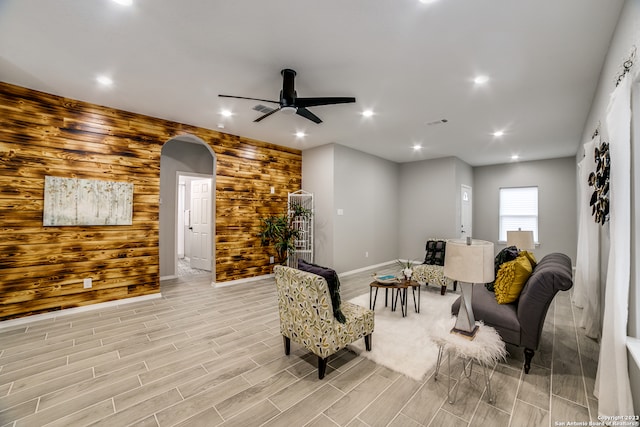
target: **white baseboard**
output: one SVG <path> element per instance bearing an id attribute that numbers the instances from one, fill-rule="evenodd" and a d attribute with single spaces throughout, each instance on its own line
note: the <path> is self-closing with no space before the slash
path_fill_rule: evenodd
<path id="1" fill-rule="evenodd" d="M 247 278 L 233 280 L 221 283 L 217 283 L 214 281 L 210 284 L 214 287 L 221 287 L 232 286 L 265 279 L 272 278 L 274 277 L 274 274 L 269 274 Z"/>
<path id="2" fill-rule="evenodd" d="M 58 317 L 85 312 L 127 304 L 161 298 L 162 296 L 160 292 L 156 294 L 139 296 L 89 305 L 86 306 L 70 308 L 47 313 L 43 313 L 15 319 L 0 321 L 0 329 L 6 328 L 48 319 L 54 319 Z"/>
<path id="3" fill-rule="evenodd" d="M 164 276 L 160 277 L 159 281 L 167 280 L 176 279 L 179 277 L 176 275 L 171 275 L 167 276 Z"/>
<path id="4" fill-rule="evenodd" d="M 392 260 L 394 261 L 389 261 L 378 264 L 372 265 L 365 267 L 345 272 L 338 274 L 339 277 L 341 277 L 359 273 L 364 271 L 385 266 L 392 264 L 396 262 L 396 260 Z"/>
<path id="5" fill-rule="evenodd" d="M 212 286 L 216 287 L 220 287 L 231 286 L 264 279 L 273 278 L 275 274 L 268 274 L 266 275 L 256 276 L 254 277 L 234 280 L 220 283 L 212 282 Z M 354 270 L 338 274 L 339 277 L 341 277 L 359 273 L 365 271 L 375 268 L 383 267 L 396 262 L 396 260 L 392 260 L 378 264 L 372 265 Z"/>

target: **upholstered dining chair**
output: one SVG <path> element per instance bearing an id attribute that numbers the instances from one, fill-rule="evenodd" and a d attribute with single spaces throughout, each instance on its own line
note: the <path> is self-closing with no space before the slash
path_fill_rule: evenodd
<path id="1" fill-rule="evenodd" d="M 322 379 L 325 374 L 328 357 L 360 338 L 364 338 L 367 351 L 371 351 L 371 338 L 374 328 L 374 314 L 372 310 L 347 302 L 341 302 L 340 308 L 346 320 L 343 324 L 335 318 L 327 281 L 319 275 L 284 266 L 277 265 L 274 269 L 277 290 L 280 322 L 280 330 L 283 337 L 285 354 L 290 355 L 290 342 L 293 341 L 315 354 L 318 358 L 318 378 Z"/>

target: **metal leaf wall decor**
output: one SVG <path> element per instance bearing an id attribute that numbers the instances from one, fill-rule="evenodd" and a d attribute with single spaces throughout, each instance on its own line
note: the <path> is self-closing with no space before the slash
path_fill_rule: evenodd
<path id="1" fill-rule="evenodd" d="M 594 153 L 596 166 L 596 170 L 590 173 L 588 180 L 589 186 L 594 187 L 594 191 L 590 200 L 590 205 L 592 208 L 592 214 L 595 218 L 595 222 L 602 225 L 609 220 L 609 191 L 610 163 L 609 144 L 603 141 L 600 146 L 595 148 Z"/>

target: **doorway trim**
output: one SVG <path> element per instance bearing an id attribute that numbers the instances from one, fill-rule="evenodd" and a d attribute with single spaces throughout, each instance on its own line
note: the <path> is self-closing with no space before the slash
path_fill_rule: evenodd
<path id="1" fill-rule="evenodd" d="M 468 185 L 462 184 L 460 194 L 460 226 L 459 233 L 461 238 L 464 239 L 467 237 L 473 237 L 473 194 L 472 187 Z M 465 230 L 465 224 L 467 227 Z"/>
<path id="2" fill-rule="evenodd" d="M 175 185 L 167 185 L 162 183 L 163 177 L 171 176 L 171 179 L 177 179 L 177 176 L 172 174 L 177 170 L 173 168 L 173 172 L 163 166 L 162 157 L 161 152 L 160 173 L 161 183 L 159 204 L 162 206 L 162 192 L 168 196 L 168 192 L 174 192 L 173 220 L 172 224 L 159 219 L 159 235 L 162 236 L 162 229 L 173 229 L 173 235 L 174 241 L 172 246 L 163 246 L 161 237 L 159 247 L 160 257 L 159 262 L 162 266 L 163 262 L 169 263 L 172 256 L 170 252 L 173 251 L 173 269 L 165 272 L 159 279 L 164 280 L 177 278 L 177 255 L 176 226 L 177 218 L 176 213 L 178 206 L 177 200 L 178 194 L 178 182 L 176 181 Z M 185 133 L 173 136 L 169 138 L 164 142 L 162 150 L 164 150 L 165 145 L 170 142 L 175 143 L 190 144 L 201 145 L 205 147 L 211 156 L 212 162 L 212 167 L 211 171 L 206 170 L 205 173 L 200 172 L 200 174 L 212 177 L 212 189 L 211 224 L 212 230 L 211 237 L 212 241 L 211 245 L 212 255 L 211 285 L 215 285 L 216 273 L 216 245 L 215 241 L 216 219 L 216 181 L 217 157 L 212 147 L 200 138 L 192 134 Z M 162 218 L 162 207 L 160 216 Z M 191 167 L 188 163 L 186 167 Z"/>
<path id="3" fill-rule="evenodd" d="M 178 245 L 179 227 L 184 226 L 177 218 L 180 218 L 179 211 L 179 199 L 180 177 L 186 177 L 203 179 L 207 179 L 211 180 L 211 195 L 210 206 L 211 212 L 209 236 L 209 244 L 212 249 L 211 260 L 211 271 L 206 274 L 212 274 L 212 283 L 215 282 L 215 241 L 214 237 L 215 229 L 215 176 L 213 175 L 190 172 L 176 171 L 176 187 L 175 220 L 174 254 L 176 269 L 177 271 L 178 261 Z M 176 270 L 175 275 L 179 277 Z"/>

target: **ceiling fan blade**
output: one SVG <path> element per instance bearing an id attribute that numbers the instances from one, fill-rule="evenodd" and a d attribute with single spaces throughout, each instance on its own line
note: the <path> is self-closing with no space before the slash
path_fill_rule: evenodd
<path id="1" fill-rule="evenodd" d="M 221 97 L 231 98 L 240 99 L 250 100 L 266 102 L 278 104 L 280 104 L 280 102 L 278 101 L 270 100 L 255 98 L 247 97 L 235 96 L 219 94 L 218 96 Z"/>
<path id="2" fill-rule="evenodd" d="M 308 119 L 316 123 L 317 124 L 322 123 L 322 120 L 314 114 L 305 108 L 301 107 L 297 107 L 296 114 Z"/>
<path id="3" fill-rule="evenodd" d="M 269 116 L 279 111 L 280 111 L 281 108 L 279 107 L 261 116 L 254 120 L 254 122 L 259 122 Z"/>
<path id="4" fill-rule="evenodd" d="M 353 103 L 357 100 L 353 97 L 313 97 L 311 98 L 296 98 L 295 103 L 296 107 L 308 107 L 325 105 L 347 103 Z"/>

